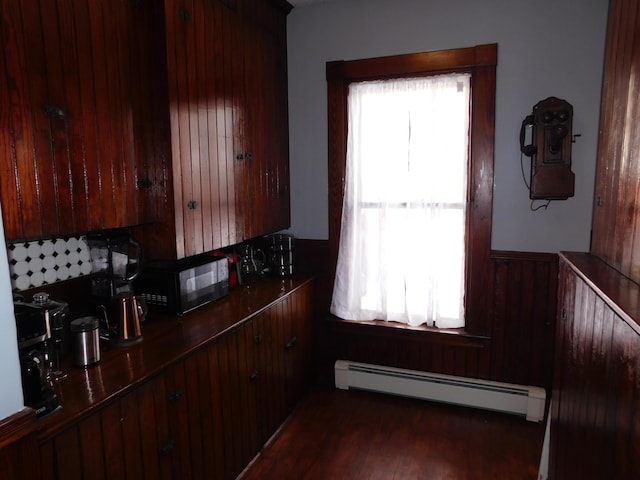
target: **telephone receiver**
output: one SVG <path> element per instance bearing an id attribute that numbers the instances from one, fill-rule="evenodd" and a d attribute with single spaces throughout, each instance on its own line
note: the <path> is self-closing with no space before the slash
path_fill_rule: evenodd
<path id="1" fill-rule="evenodd" d="M 537 153 L 537 148 L 533 144 L 525 145 L 525 132 L 527 127 L 533 127 L 534 123 L 534 119 L 533 115 L 527 115 L 522 122 L 520 133 L 520 149 L 523 154 L 529 157 L 531 157 Z"/>

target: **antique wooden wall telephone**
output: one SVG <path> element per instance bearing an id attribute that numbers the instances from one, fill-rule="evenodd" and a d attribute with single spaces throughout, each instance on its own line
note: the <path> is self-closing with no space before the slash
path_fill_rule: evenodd
<path id="1" fill-rule="evenodd" d="M 533 108 L 533 112 L 523 120 L 520 132 L 520 149 L 524 156 L 532 157 L 529 188 L 531 199 L 540 199 L 553 200 L 566 199 L 574 195 L 574 186 L 575 176 L 571 169 L 571 145 L 573 141 L 572 128 L 573 106 L 565 101 L 552 96 L 536 104 Z M 532 127 L 531 144 L 525 145 L 525 132 L 528 127 Z"/>

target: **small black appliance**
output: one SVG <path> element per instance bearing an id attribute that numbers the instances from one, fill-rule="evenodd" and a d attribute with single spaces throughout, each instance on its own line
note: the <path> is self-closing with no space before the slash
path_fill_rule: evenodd
<path id="1" fill-rule="evenodd" d="M 51 332 L 46 320 L 45 310 L 36 305 L 22 302 L 14 302 L 14 307 L 21 371 L 21 376 L 24 400 L 25 405 L 35 409 L 37 417 L 41 417 L 53 411 L 59 407 L 58 397 L 51 385 Z"/>
<path id="2" fill-rule="evenodd" d="M 143 266 L 141 275 L 135 280 L 135 288 L 146 302 L 150 309 L 159 310 L 181 315 L 199 307 L 212 302 L 228 294 L 229 290 L 229 268 L 227 256 L 216 257 L 208 255 L 202 255 L 178 260 L 162 260 L 147 262 Z"/>

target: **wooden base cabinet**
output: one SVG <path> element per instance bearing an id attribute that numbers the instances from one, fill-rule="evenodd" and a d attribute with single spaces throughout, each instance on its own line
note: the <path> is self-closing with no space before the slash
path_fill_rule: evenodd
<path id="1" fill-rule="evenodd" d="M 43 443 L 40 447 L 43 462 L 42 479 L 158 478 L 171 478 L 170 454 L 173 446 L 169 430 L 165 380 L 162 376 L 147 383 L 61 433 Z"/>
<path id="2" fill-rule="evenodd" d="M 312 376 L 312 348 L 311 341 L 312 321 L 312 289 L 310 285 L 298 290 L 250 319 L 238 330 L 228 335 L 216 344 L 219 362 L 221 383 L 225 386 L 221 401 L 225 439 L 229 452 L 225 458 L 226 466 L 224 478 L 235 478 L 245 467 L 285 420 L 300 400 L 309 386 Z"/>
<path id="3" fill-rule="evenodd" d="M 159 374 L 63 431 L 41 440 L 42 478 L 58 480 L 128 478 L 233 480 L 240 474 L 284 421 L 304 394 L 312 379 L 311 344 L 313 305 L 313 282 L 308 282 L 263 309 L 250 315 L 233 329 L 186 356 L 171 363 Z"/>
<path id="4" fill-rule="evenodd" d="M 563 254 L 561 258 L 558 324 L 551 415 L 550 467 L 549 478 L 558 480 L 585 479 L 609 479 L 623 480 L 640 478 L 640 423 L 637 416 L 640 411 L 640 335 L 640 308 L 637 301 L 640 296 L 640 286 L 621 275 L 602 261 L 588 254 Z"/>

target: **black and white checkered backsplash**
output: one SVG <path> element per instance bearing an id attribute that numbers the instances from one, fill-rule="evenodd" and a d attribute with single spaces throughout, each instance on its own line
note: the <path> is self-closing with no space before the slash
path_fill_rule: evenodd
<path id="1" fill-rule="evenodd" d="M 91 273 L 91 265 L 89 248 L 83 237 L 69 237 L 8 244 L 7 251 L 11 281 L 14 291 L 19 291 L 73 278 Z"/>

